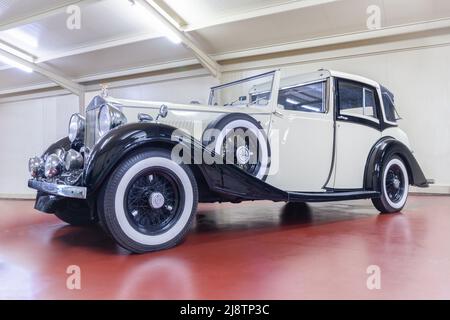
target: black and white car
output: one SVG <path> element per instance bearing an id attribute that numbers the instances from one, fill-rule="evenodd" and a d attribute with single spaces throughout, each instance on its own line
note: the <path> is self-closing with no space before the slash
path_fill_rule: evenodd
<path id="1" fill-rule="evenodd" d="M 376 82 L 362 77 L 329 70 L 319 71 L 280 80 L 280 71 L 274 71 L 211 88 L 208 105 L 126 100 L 112 98 L 106 95 L 95 97 L 87 108 L 85 116 L 74 114 L 70 120 L 68 135 L 51 146 L 41 156 L 30 159 L 29 167 L 32 177 L 27 184 L 38 191 L 35 208 L 41 211 L 54 214 L 67 223 L 75 225 L 98 223 L 122 246 L 133 252 L 140 253 L 172 247 L 185 238 L 195 214 L 198 202 L 239 202 L 249 200 L 268 200 L 290 202 L 307 202 L 370 199 L 381 213 L 399 212 L 406 203 L 409 186 L 427 187 L 429 183 L 412 153 L 408 137 L 398 126 L 393 93 Z"/>

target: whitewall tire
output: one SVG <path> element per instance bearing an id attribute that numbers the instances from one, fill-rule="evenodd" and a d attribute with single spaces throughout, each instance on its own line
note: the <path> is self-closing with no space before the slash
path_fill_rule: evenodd
<path id="1" fill-rule="evenodd" d="M 178 164 L 170 159 L 170 150 L 156 149 L 134 153 L 119 164 L 106 183 L 99 200 L 99 218 L 103 225 L 119 245 L 135 253 L 141 253 L 169 248 L 174 246 L 183 240 L 190 227 L 197 208 L 198 198 L 197 185 L 193 174 L 189 167 L 183 164 Z"/>
<path id="2" fill-rule="evenodd" d="M 381 197 L 379 198 L 372 199 L 374 206 L 382 213 L 392 213 L 401 211 L 405 205 L 407 200 L 409 189 L 409 178 L 407 169 L 402 159 L 397 156 L 391 156 L 385 163 L 382 169 L 380 185 L 381 189 Z"/>

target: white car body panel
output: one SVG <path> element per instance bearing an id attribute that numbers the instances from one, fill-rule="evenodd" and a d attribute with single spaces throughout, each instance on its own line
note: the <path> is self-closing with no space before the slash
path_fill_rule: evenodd
<path id="1" fill-rule="evenodd" d="M 381 137 L 380 131 L 367 126 L 344 122 L 338 122 L 336 132 L 336 149 L 335 176 L 334 189 L 358 189 L 363 187 L 364 175 L 365 167 L 368 156 L 373 146 Z"/>
<path id="2" fill-rule="evenodd" d="M 385 137 L 392 137 L 401 142 L 405 145 L 411 150 L 412 150 L 409 139 L 407 135 L 403 130 L 398 127 L 391 127 L 384 130 L 383 129 L 382 136 Z"/>
<path id="3" fill-rule="evenodd" d="M 332 161 L 333 143 L 333 120 L 330 114 L 325 115 L 305 112 L 289 111 L 285 110 L 283 118 L 273 117 L 272 130 L 278 130 L 280 140 L 278 158 L 279 164 L 277 170 L 272 172 L 267 178 L 266 182 L 283 190 L 296 191 L 305 191 L 318 192 L 323 191 L 323 187 L 326 183 L 328 178 Z M 276 145 L 272 141 L 270 145 Z M 276 153 L 272 148 L 272 154 Z"/>
<path id="4" fill-rule="evenodd" d="M 160 120 L 159 122 L 167 124 L 185 131 L 191 135 L 196 139 L 201 141 L 203 132 L 210 122 L 225 114 L 240 112 L 250 115 L 260 122 L 263 128 L 268 131 L 270 119 L 272 113 L 269 106 L 253 108 L 242 105 L 236 105 L 227 107 L 193 104 L 176 104 L 168 102 L 128 100 L 107 98 L 107 101 L 123 105 L 128 107 L 122 110 L 128 119 L 137 119 L 138 113 L 142 113 L 157 114 L 161 105 L 166 105 L 168 108 L 168 114 L 166 118 Z"/>

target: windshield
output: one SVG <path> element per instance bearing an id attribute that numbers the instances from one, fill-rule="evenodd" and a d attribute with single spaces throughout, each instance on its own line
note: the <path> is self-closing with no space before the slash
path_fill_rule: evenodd
<path id="1" fill-rule="evenodd" d="M 270 102 L 272 93 L 272 89 L 275 71 L 271 72 L 244 79 L 225 84 L 211 88 L 209 101 L 209 105 L 220 106 L 254 105 L 255 106 L 267 106 Z"/>

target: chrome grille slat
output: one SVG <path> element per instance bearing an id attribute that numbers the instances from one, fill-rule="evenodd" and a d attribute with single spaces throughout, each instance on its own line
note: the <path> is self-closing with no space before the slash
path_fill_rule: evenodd
<path id="1" fill-rule="evenodd" d="M 86 127 L 85 142 L 85 146 L 91 150 L 94 146 L 96 141 L 97 123 L 97 117 L 99 109 L 100 108 L 95 108 L 97 109 L 93 109 L 86 111 Z"/>

